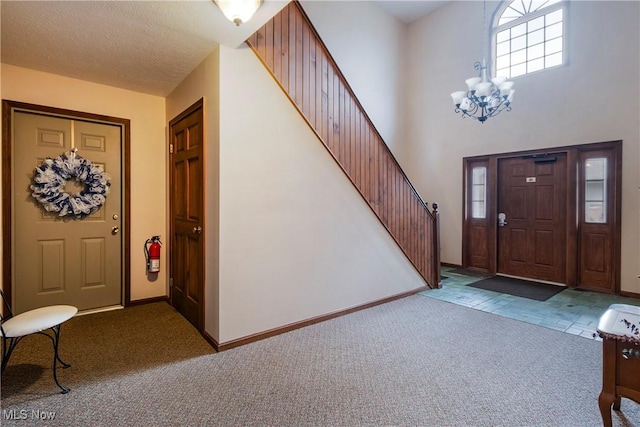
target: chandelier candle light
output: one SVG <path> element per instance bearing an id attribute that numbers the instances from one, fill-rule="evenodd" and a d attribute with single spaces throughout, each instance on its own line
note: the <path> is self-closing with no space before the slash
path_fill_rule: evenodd
<path id="1" fill-rule="evenodd" d="M 462 117 L 472 117 L 483 123 L 490 117 L 496 116 L 501 112 L 505 110 L 510 111 L 512 99 L 515 92 L 512 88 L 514 84 L 512 81 L 508 81 L 505 77 L 498 77 L 492 78 L 487 75 L 487 71 L 486 61 L 474 62 L 474 67 L 479 73 L 479 77 L 473 77 L 466 80 L 468 91 L 458 91 L 451 93 L 456 113 L 462 113 Z M 485 44 L 484 52 L 486 56 L 486 0 L 483 3 L 483 29 Z"/>

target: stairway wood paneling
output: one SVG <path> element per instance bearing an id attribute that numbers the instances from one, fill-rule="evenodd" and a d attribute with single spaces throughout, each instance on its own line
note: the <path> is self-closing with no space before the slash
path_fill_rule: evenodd
<path id="1" fill-rule="evenodd" d="M 439 241 L 437 204 L 431 211 L 419 196 L 374 126 L 299 4 L 295 1 L 288 4 L 282 11 L 250 37 L 247 42 L 268 69 L 371 208 L 430 287 L 439 287 Z"/>

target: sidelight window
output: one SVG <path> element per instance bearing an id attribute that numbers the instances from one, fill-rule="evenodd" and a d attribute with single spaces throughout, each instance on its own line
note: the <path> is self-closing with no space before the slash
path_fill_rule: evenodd
<path id="1" fill-rule="evenodd" d="M 486 183 L 487 167 L 474 167 L 472 170 L 472 218 L 478 219 L 482 219 L 486 218 Z"/>
<path id="2" fill-rule="evenodd" d="M 585 198 L 585 222 L 590 223 L 607 223 L 606 215 L 607 197 L 607 184 L 606 180 L 607 176 L 607 158 L 587 158 L 584 166 L 585 186 L 584 190 Z"/>

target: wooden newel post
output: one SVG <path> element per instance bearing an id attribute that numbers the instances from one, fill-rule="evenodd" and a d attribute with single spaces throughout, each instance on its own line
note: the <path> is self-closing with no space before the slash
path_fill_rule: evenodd
<path id="1" fill-rule="evenodd" d="M 434 223 L 433 234 L 433 245 L 434 263 L 436 283 L 436 288 L 442 288 L 441 282 L 440 267 L 440 223 L 439 218 L 438 203 L 432 203 Z"/>

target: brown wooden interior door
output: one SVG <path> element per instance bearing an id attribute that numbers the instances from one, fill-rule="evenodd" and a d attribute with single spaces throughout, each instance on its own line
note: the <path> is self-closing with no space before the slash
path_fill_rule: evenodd
<path id="1" fill-rule="evenodd" d="M 171 302 L 176 309 L 199 330 L 203 330 L 204 296 L 204 241 L 203 218 L 203 114 L 202 101 L 200 101 L 170 122 L 170 134 L 172 147 L 171 162 L 171 247 L 171 274 L 173 285 L 171 289 Z"/>
<path id="2" fill-rule="evenodd" d="M 567 165 L 566 154 L 562 153 L 551 156 L 500 159 L 498 163 L 498 212 L 506 214 L 506 224 L 498 227 L 498 273 L 562 283 L 566 281 L 566 225 Z"/>

